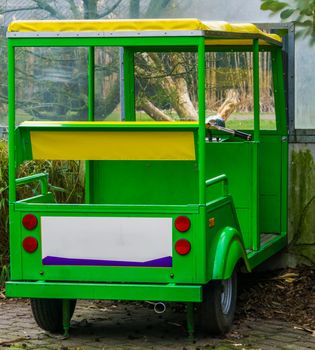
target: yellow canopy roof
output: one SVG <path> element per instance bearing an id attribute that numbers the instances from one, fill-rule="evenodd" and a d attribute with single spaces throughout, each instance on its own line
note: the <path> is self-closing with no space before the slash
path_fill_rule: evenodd
<path id="1" fill-rule="evenodd" d="M 11 22 L 8 28 L 8 32 L 76 32 L 124 32 L 135 31 L 139 32 L 144 31 L 211 31 L 214 36 L 217 31 L 217 33 L 246 34 L 259 36 L 261 39 L 268 38 L 281 42 L 281 38 L 277 35 L 265 33 L 253 24 L 247 23 L 230 23 L 218 21 L 201 21 L 197 19 L 148 19 L 126 20 L 122 19 L 120 20 L 74 20 L 28 21 L 15 21 Z"/>

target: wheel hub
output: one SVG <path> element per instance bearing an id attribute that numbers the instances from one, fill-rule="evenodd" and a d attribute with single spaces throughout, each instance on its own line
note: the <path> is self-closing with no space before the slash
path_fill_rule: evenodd
<path id="1" fill-rule="evenodd" d="M 221 305 L 222 313 L 226 315 L 227 313 L 228 315 L 231 306 L 232 300 L 232 287 L 233 289 L 232 282 L 232 278 L 230 278 L 230 279 L 222 281 L 221 303 Z"/>

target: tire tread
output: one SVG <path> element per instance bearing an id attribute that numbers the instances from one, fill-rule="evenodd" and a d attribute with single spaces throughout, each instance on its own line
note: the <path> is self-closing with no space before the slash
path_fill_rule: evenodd
<path id="1" fill-rule="evenodd" d="M 31 299 L 31 307 L 34 318 L 38 326 L 44 330 L 49 332 L 56 333 L 62 332 L 63 328 L 62 299 L 41 299 Z M 70 316 L 72 317 L 76 304 L 76 300 L 71 300 L 70 307 Z"/>

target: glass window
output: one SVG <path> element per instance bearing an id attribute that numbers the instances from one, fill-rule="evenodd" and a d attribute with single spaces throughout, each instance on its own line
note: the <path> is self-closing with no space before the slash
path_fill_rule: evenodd
<path id="1" fill-rule="evenodd" d="M 169 52 L 165 53 L 145 52 L 135 54 L 135 85 L 136 107 L 136 119 L 139 121 L 190 121 L 198 119 L 197 88 L 197 58 L 195 53 L 177 53 Z"/>
<path id="2" fill-rule="evenodd" d="M 95 50 L 95 120 L 105 121 L 117 121 L 121 120 L 120 91 L 121 84 L 120 77 L 120 63 L 121 61 L 120 48 L 112 47 L 97 47 Z"/>
<path id="3" fill-rule="evenodd" d="M 252 130 L 254 126 L 253 117 L 253 65 L 251 52 L 208 52 L 206 58 L 206 104 L 207 116 L 220 116 L 225 122 L 226 127 L 234 129 Z M 273 87 L 271 65 L 271 56 L 269 52 L 260 53 L 260 107 L 261 129 L 276 129 L 274 109 Z"/>
<path id="4" fill-rule="evenodd" d="M 87 48 L 58 48 L 54 47 L 50 48 L 16 48 L 16 122 L 19 123 L 26 120 L 70 121 L 79 120 L 85 120 L 87 117 Z"/>

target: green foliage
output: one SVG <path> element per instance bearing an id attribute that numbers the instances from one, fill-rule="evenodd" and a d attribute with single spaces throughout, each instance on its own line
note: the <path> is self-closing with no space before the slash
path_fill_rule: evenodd
<path id="1" fill-rule="evenodd" d="M 287 9 L 283 11 L 282 11 L 280 15 L 281 19 L 286 19 L 290 17 L 295 11 L 295 9 Z"/>
<path id="2" fill-rule="evenodd" d="M 283 2 L 279 0 L 261 0 L 262 2 L 260 9 L 266 11 L 271 11 L 272 13 L 276 13 L 280 12 L 280 18 L 284 20 L 288 19 L 294 21 L 297 27 L 300 28 L 296 32 L 296 38 L 303 37 L 310 37 L 310 43 L 313 44 L 315 43 L 315 0 L 296 0 L 292 3 Z"/>
<path id="3" fill-rule="evenodd" d="M 288 6 L 288 4 L 284 2 L 281 2 L 277 0 L 262 0 L 263 2 L 262 6 L 261 4 L 261 9 L 264 10 L 269 10 L 275 13 L 280 11 L 284 8 Z"/>
<path id="4" fill-rule="evenodd" d="M 78 161 L 27 161 L 22 164 L 18 171 L 18 177 L 34 174 L 41 172 L 47 172 L 49 175 L 49 181 L 52 185 L 48 188 L 54 195 L 58 203 L 82 203 L 84 200 L 84 169 Z M 8 257 L 8 169 L 8 159 L 7 142 L 4 140 L 0 140 L 0 270 L 1 276 L 8 276 L 1 266 L 1 256 Z M 18 187 L 17 197 L 21 199 L 38 194 L 39 189 L 39 185 L 35 183 Z"/>
<path id="5" fill-rule="evenodd" d="M 0 256 L 8 254 L 8 161 L 7 144 L 4 140 L 0 140 Z M 1 264 L 0 267 L 1 270 Z"/>
<path id="6" fill-rule="evenodd" d="M 1 254 L 0 257 L 0 291 L 4 288 L 5 282 L 6 281 L 8 280 L 9 276 L 9 268 L 7 264 L 6 260 Z"/>

